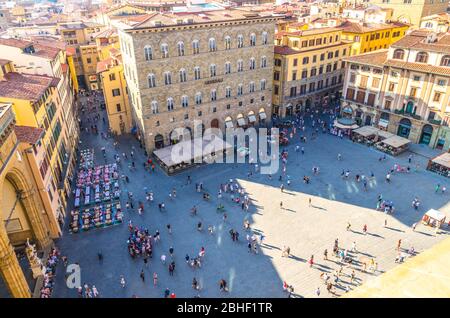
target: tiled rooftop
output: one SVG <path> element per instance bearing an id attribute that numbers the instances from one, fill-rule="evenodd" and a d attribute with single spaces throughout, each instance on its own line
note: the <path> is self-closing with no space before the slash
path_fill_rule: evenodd
<path id="1" fill-rule="evenodd" d="M 31 144 L 36 144 L 39 140 L 43 134 L 45 130 L 41 128 L 37 128 L 28 126 L 15 126 L 15 133 L 17 137 L 17 139 L 21 142 L 25 142 Z"/>
<path id="2" fill-rule="evenodd" d="M 38 101 L 39 99 L 48 87 L 56 87 L 59 82 L 58 78 L 51 77 L 40 75 L 22 74 L 13 72 L 5 74 L 4 80 L 0 81 L 0 97 L 6 97 L 34 101 Z"/>

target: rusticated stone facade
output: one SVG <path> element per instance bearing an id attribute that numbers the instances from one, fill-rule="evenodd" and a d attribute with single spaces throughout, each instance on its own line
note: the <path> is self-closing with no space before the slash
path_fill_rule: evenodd
<path id="1" fill-rule="evenodd" d="M 193 120 L 201 120 L 204 128 L 215 127 L 223 130 L 226 122 L 232 121 L 234 128 L 242 124 L 241 116 L 245 121 L 245 125 L 264 124 L 265 118 L 271 115 L 271 92 L 273 73 L 273 41 L 276 18 L 244 13 L 238 10 L 221 10 L 206 14 L 191 14 L 183 20 L 164 20 L 169 14 L 159 14 L 134 27 L 124 27 L 119 31 L 125 71 L 133 112 L 133 117 L 140 137 L 148 152 L 171 143 L 171 133 L 175 128 L 182 127 L 193 129 Z M 201 71 L 196 77 L 195 68 Z M 198 51 L 193 43 L 198 41 Z M 170 82 L 167 76 L 168 71 L 171 75 Z M 201 104 L 198 97 L 201 93 Z M 163 52 L 167 47 L 167 55 Z M 227 71 L 227 61 L 230 67 Z"/>

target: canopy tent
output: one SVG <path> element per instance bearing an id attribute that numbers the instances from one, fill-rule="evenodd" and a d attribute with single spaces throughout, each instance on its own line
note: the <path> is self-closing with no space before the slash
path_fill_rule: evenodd
<path id="1" fill-rule="evenodd" d="M 161 165 L 169 174 L 174 172 L 174 171 L 191 165 L 197 163 L 203 163 L 209 158 L 213 158 L 216 154 L 220 154 L 227 152 L 234 147 L 217 135 L 210 134 L 203 137 L 190 140 L 181 141 L 175 145 L 173 145 L 160 149 L 154 151 L 153 154 Z"/>
<path id="2" fill-rule="evenodd" d="M 348 120 L 350 121 L 344 120 L 346 121 L 342 120 L 345 118 L 341 118 L 339 121 L 337 120 L 334 121 L 334 127 L 341 129 L 356 129 L 360 127 L 356 124 L 355 124 L 353 120 Z"/>
<path id="3" fill-rule="evenodd" d="M 238 118 L 237 117 L 237 122 L 239 126 L 245 126 L 246 124 L 246 122 L 244 118 L 242 117 Z"/>
<path id="4" fill-rule="evenodd" d="M 427 216 L 432 219 L 442 223 L 445 221 L 446 217 L 446 215 L 439 211 L 434 209 L 429 209 L 425 214 L 425 216 Z"/>
<path id="5" fill-rule="evenodd" d="M 225 127 L 228 128 L 233 128 L 234 126 L 232 121 L 230 119 L 229 121 L 225 121 Z"/>
<path id="6" fill-rule="evenodd" d="M 384 144 L 390 146 L 394 148 L 399 148 L 408 144 L 411 142 L 410 140 L 400 136 L 394 135 L 382 141 L 380 141 Z"/>
<path id="7" fill-rule="evenodd" d="M 431 160 L 433 164 L 434 163 L 440 165 L 448 169 L 450 169 L 450 153 L 444 153 Z"/>
<path id="8" fill-rule="evenodd" d="M 371 126 L 364 126 L 353 130 L 353 133 L 356 133 L 362 136 L 363 137 L 368 137 L 374 135 L 376 135 L 379 130 L 375 127 Z"/>
<path id="9" fill-rule="evenodd" d="M 248 119 L 250 123 L 256 122 L 256 118 L 255 115 L 252 114 L 248 116 Z"/>
<path id="10" fill-rule="evenodd" d="M 262 112 L 259 112 L 259 116 L 261 120 L 263 120 L 267 118 L 266 114 L 263 110 Z"/>
<path id="11" fill-rule="evenodd" d="M 387 128 L 389 124 L 389 121 L 385 119 L 379 119 L 378 124 L 378 126 L 385 128 Z"/>
<path id="12" fill-rule="evenodd" d="M 389 132 L 381 130 L 378 130 L 377 135 L 382 138 L 385 139 L 389 138 L 393 136 L 395 136 L 395 135 Z"/>

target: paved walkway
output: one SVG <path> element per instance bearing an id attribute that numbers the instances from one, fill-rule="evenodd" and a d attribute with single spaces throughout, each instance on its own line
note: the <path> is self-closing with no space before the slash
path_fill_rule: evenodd
<path id="1" fill-rule="evenodd" d="M 281 288 L 284 280 L 295 287 L 294 297 L 316 297 L 315 290 L 320 287 L 320 297 L 336 296 L 328 294 L 319 274 L 340 268 L 336 260 L 323 261 L 322 253 L 327 248 L 331 256 L 334 240 L 339 237 L 340 247 L 349 248 L 354 240 L 359 251 L 355 257 L 374 258 L 378 264 L 378 271 L 373 274 L 361 273 L 361 266 L 356 266 L 357 284 L 351 285 L 348 277 L 343 276 L 336 289 L 336 295 L 342 294 L 345 284 L 352 288 L 358 284 L 394 267 L 397 241 L 402 238 L 402 247 L 407 248 L 413 246 L 418 253 L 449 236 L 446 232 L 436 235 L 430 229 L 419 225 L 414 233 L 410 227 L 430 208 L 439 209 L 450 216 L 449 194 L 434 193 L 436 183 L 449 187 L 448 180 L 424 170 L 426 159 L 416 156 L 413 163 L 421 166 L 418 172 L 393 175 L 391 185 L 384 181 L 385 173 L 396 163 L 407 165 L 407 153 L 395 159 L 391 157 L 379 163 L 380 152 L 333 136 L 320 134 L 317 139 L 304 144 L 305 154 L 296 153 L 293 148 L 295 143 L 287 147 L 289 154 L 287 172 L 293 183 L 281 194 L 277 175 L 271 180 L 265 175 L 246 176 L 251 168 L 248 164 L 215 165 L 201 166 L 169 178 L 159 169 L 153 174 L 144 171 L 141 164 L 146 158 L 133 137 L 121 137 L 117 153 L 130 152 L 132 144 L 139 150 L 135 161 L 138 171 L 129 171 L 124 164 L 122 169 L 130 178 L 130 183 L 123 185 L 122 203 L 125 207 L 127 191 L 132 191 L 136 201 L 145 201 L 144 186 L 155 193 L 155 205 L 147 207 L 142 217 L 136 212 L 125 212 L 125 222 L 121 225 L 72 235 L 67 233 L 58 243 L 63 255 L 68 255 L 69 263 L 78 262 L 82 269 L 82 283 L 95 284 L 103 297 L 162 297 L 166 287 L 176 293 L 178 297 L 192 297 L 197 294 L 191 287 L 192 277 L 196 277 L 202 287 L 200 297 L 288 297 Z M 149 267 L 144 269 L 142 259 L 131 259 L 127 252 L 128 220 L 147 228 L 153 233 L 159 228 L 163 238 L 156 246 Z M 224 222 L 221 215 L 214 210 L 217 204 L 216 194 L 220 184 L 226 182 L 231 178 L 236 179 L 247 191 L 253 203 L 247 214 L 226 195 L 222 199 L 227 210 L 228 220 Z M 112 162 L 114 151 L 111 138 L 107 141 L 83 132 L 81 149 L 94 146 L 98 165 L 103 163 L 100 148 L 105 145 L 108 150 L 108 162 Z M 265 235 L 259 255 L 248 253 L 242 226 L 244 219 L 248 219 L 254 232 Z M 54 297 L 77 297 L 76 291 L 65 287 L 62 264 L 59 264 Z M 396 211 L 391 217 L 374 210 L 379 193 L 395 203 Z M 195 256 L 203 245 L 206 249 L 206 259 L 201 269 L 193 270 L 185 264 L 184 255 Z M 168 255 L 169 246 L 174 246 L 176 267 L 174 278 L 169 276 L 167 268 L 159 260 L 162 253 Z M 367 192 L 353 178 L 357 174 L 368 176 L 372 172 L 376 175 Z M 212 202 L 205 202 L 193 187 L 194 182 L 202 182 L 213 197 Z M 196 226 L 200 219 L 205 226 L 214 224 L 216 231 L 215 235 L 197 232 Z M 221 278 L 227 280 L 231 291 L 225 294 L 219 291 L 218 282 Z M 241 233 L 239 243 L 232 242 L 228 232 L 232 227 Z M 421 206 L 418 213 L 411 208 L 411 201 L 416 195 L 421 199 Z M 291 248 L 291 258 L 281 257 L 281 250 L 285 244 Z M 351 169 L 350 180 L 343 180 L 340 176 L 342 169 Z M 177 198 L 171 202 L 167 196 L 174 186 L 177 190 Z M 197 217 L 190 216 L 189 210 L 195 204 L 200 209 Z M 154 271 L 159 274 L 159 284 L 154 288 L 151 277 Z M 167 212 L 159 212 L 156 203 L 165 201 Z M 119 275 L 125 275 L 127 287 L 122 289 L 119 283 Z M 319 166 L 321 174 L 312 177 L 312 165 Z M 311 175 L 311 184 L 306 185 L 301 180 L 304 175 Z M 100 249 L 105 257 L 101 265 L 97 260 L 97 253 Z M 313 254 L 317 263 L 311 269 L 307 262 Z M 146 275 L 145 284 L 140 279 L 139 274 L 143 267 Z M 174 233 L 169 235 L 164 227 L 170 222 Z M 368 235 L 362 235 L 363 224 L 368 224 Z M 186 186 L 187 175 L 192 177 L 193 185 Z M 343 161 L 336 161 L 337 153 L 342 153 Z M 346 231 L 347 222 L 352 223 L 352 231 Z M 345 268 L 343 273 L 348 276 L 352 270 Z M 312 207 L 308 205 L 308 198 L 312 198 Z M 283 201 L 284 210 L 278 206 Z M 383 227 L 386 218 L 388 227 Z"/>

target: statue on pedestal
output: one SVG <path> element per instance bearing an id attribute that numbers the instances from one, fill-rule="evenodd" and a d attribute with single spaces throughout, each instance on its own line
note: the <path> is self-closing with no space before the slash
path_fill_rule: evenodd
<path id="1" fill-rule="evenodd" d="M 29 239 L 30 238 L 27 238 L 26 247 L 26 254 L 30 264 L 31 269 L 33 273 L 33 277 L 36 278 L 43 275 L 44 273 L 44 267 L 41 260 L 37 255 L 36 246 L 35 244 L 30 244 Z"/>

